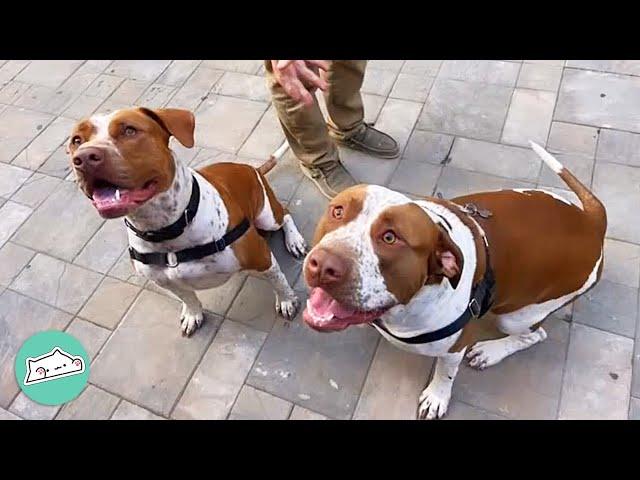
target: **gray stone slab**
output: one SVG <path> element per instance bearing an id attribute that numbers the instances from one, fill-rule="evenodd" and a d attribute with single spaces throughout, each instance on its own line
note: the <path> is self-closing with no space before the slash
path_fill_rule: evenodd
<path id="1" fill-rule="evenodd" d="M 593 157 L 581 155 L 557 153 L 553 155 L 559 162 L 585 185 L 589 187 L 591 184 L 593 173 L 595 163 Z M 554 172 L 544 163 L 538 183 L 542 186 L 550 186 L 567 189 L 567 184 Z"/>
<path id="2" fill-rule="evenodd" d="M 640 399 L 632 397 L 630 403 L 629 416 L 629 420 L 640 420 Z"/>
<path id="3" fill-rule="evenodd" d="M 419 120 L 417 128 L 456 135 L 460 135 L 483 140 L 498 141 L 500 136 L 507 112 L 513 89 L 509 87 L 479 83 L 474 83 L 448 79 L 437 78 L 433 85 L 427 102 Z"/>
<path id="4" fill-rule="evenodd" d="M 63 111 L 63 115 L 68 118 L 78 121 L 82 119 L 90 117 L 98 108 L 103 103 L 103 99 L 96 97 L 92 97 L 82 94 L 72 101 L 70 105 Z"/>
<path id="5" fill-rule="evenodd" d="M 102 273 L 107 273 L 115 263 L 128 245 L 128 241 L 126 228 L 121 219 L 106 221 L 83 248 L 74 260 L 74 263 L 89 269 Z"/>
<path id="6" fill-rule="evenodd" d="M 0 208 L 0 246 L 2 246 L 16 231 L 31 214 L 33 210 L 29 207 L 10 201 L 6 201 Z"/>
<path id="7" fill-rule="evenodd" d="M 145 409 L 124 400 L 118 405 L 110 420 L 164 420 L 164 418 L 160 417 Z"/>
<path id="8" fill-rule="evenodd" d="M 529 140 L 545 145 L 553 114 L 555 99 L 555 93 L 536 90 L 531 90 L 518 88 L 514 92 L 506 119 L 501 139 L 502 143 L 529 147 Z"/>
<path id="9" fill-rule="evenodd" d="M 605 239 L 604 267 L 602 275 L 602 278 L 613 282 L 635 288 L 640 287 L 640 246 L 634 244 L 618 241 L 611 239 Z"/>
<path id="10" fill-rule="evenodd" d="M 560 66 L 564 66 L 565 64 L 565 60 L 524 60 L 524 63 L 539 64 L 539 65 Z"/>
<path id="11" fill-rule="evenodd" d="M 59 405 L 53 406 L 40 404 L 33 401 L 22 392 L 20 392 L 11 405 L 9 409 L 12 413 L 26 420 L 52 420 L 61 408 Z"/>
<path id="12" fill-rule="evenodd" d="M 12 106 L 7 106 L 0 114 L 0 143 L 3 147 L 0 150 L 0 161 L 7 163 L 14 159 L 47 125 L 53 118 L 51 115 Z"/>
<path id="13" fill-rule="evenodd" d="M 611 162 L 640 167 L 640 134 L 615 130 L 601 129 L 596 158 L 599 161 Z"/>
<path id="14" fill-rule="evenodd" d="M 106 420 L 112 415 L 119 401 L 119 398 L 111 394 L 92 385 L 88 385 L 82 393 L 75 399 L 64 405 L 56 418 L 58 420 Z"/>
<path id="15" fill-rule="evenodd" d="M 9 198 L 26 182 L 33 172 L 27 169 L 11 165 L 0 163 L 0 195 Z"/>
<path id="16" fill-rule="evenodd" d="M 24 247 L 8 242 L 0 249 L 0 265 L 2 265 L 2 269 L 0 271 L 0 285 L 6 286 L 10 285 L 13 281 L 34 256 L 35 252 Z"/>
<path id="17" fill-rule="evenodd" d="M 215 85 L 212 90 L 212 93 L 227 96 L 242 98 L 257 101 L 266 102 L 270 102 L 270 93 L 267 88 L 265 77 L 235 72 L 225 72 L 221 79 Z"/>
<path id="18" fill-rule="evenodd" d="M 634 60 L 567 60 L 567 67 L 601 71 L 631 75 L 640 75 L 640 61 Z"/>
<path id="19" fill-rule="evenodd" d="M 631 366 L 633 343 L 631 339 L 575 323 L 571 326 L 571 340 L 568 352 L 559 413 L 559 419 L 626 419 L 628 415 L 631 375 Z"/>
<path id="20" fill-rule="evenodd" d="M 53 88 L 57 87 L 63 83 L 70 75 L 82 65 L 83 61 L 73 60 L 34 60 L 24 69 L 20 73 L 16 78 L 19 81 L 36 85 L 40 85 Z"/>
<path id="21" fill-rule="evenodd" d="M 208 315 L 199 330 L 189 338 L 182 337 L 179 328 L 180 305 L 177 301 L 152 292 L 145 291 L 140 294 L 116 331 L 97 357 L 92 367 L 92 382 L 104 389 L 119 395 L 155 412 L 167 416 L 188 381 L 191 373 L 197 364 L 218 327 L 220 318 Z M 126 369 L 120 368 L 124 364 L 129 365 Z"/>
<path id="22" fill-rule="evenodd" d="M 227 315 L 228 319 L 236 321 L 268 333 L 271 329 L 278 316 L 274 308 L 275 302 L 275 296 L 273 288 L 268 281 L 250 276 L 249 275 L 243 287 L 235 299 Z"/>
<path id="23" fill-rule="evenodd" d="M 79 318 L 75 318 L 68 327 L 66 331 L 69 334 L 74 336 L 84 347 L 90 359 L 94 358 L 107 340 L 111 333 L 108 329 L 99 326 Z"/>
<path id="24" fill-rule="evenodd" d="M 0 68 L 0 82 L 5 82 L 9 81 L 13 79 L 24 69 L 29 65 L 30 61 L 24 60 L 11 60 L 6 63 Z"/>
<path id="25" fill-rule="evenodd" d="M 543 342 L 509 357 L 498 364 L 482 371 L 474 370 L 463 361 L 453 387 L 453 398 L 487 411 L 513 419 L 554 419 L 556 416 L 562 383 L 562 375 L 565 362 L 567 345 L 569 338 L 569 324 L 555 318 L 545 322 L 544 327 L 549 337 Z"/>
<path id="26" fill-rule="evenodd" d="M 403 65 L 401 71 L 403 73 L 418 75 L 428 75 L 433 76 L 437 75 L 442 63 L 442 60 L 406 60 Z"/>
<path id="27" fill-rule="evenodd" d="M 95 79 L 91 85 L 85 90 L 84 94 L 91 97 L 97 97 L 104 100 L 110 96 L 120 85 L 123 81 L 122 77 L 106 74 L 102 74 Z"/>
<path id="28" fill-rule="evenodd" d="M 108 275 L 129 283 L 134 285 L 143 286 L 147 280 L 146 278 L 137 274 L 134 269 L 128 251 L 124 251 L 109 272 Z"/>
<path id="29" fill-rule="evenodd" d="M 175 419 L 225 419 L 230 412 L 248 374 L 264 342 L 266 334 L 250 327 L 233 322 L 224 322 L 185 390 L 172 415 Z"/>
<path id="30" fill-rule="evenodd" d="M 292 403 L 274 396 L 270 394 L 246 385 L 242 387 L 234 406 L 229 415 L 229 420 L 284 420 L 288 419 L 293 407 Z"/>
<path id="31" fill-rule="evenodd" d="M 178 88 L 174 87 L 155 83 L 148 87 L 142 95 L 136 100 L 135 104 L 138 106 L 154 109 L 162 108 L 168 103 Z"/>
<path id="32" fill-rule="evenodd" d="M 38 169 L 54 152 L 66 142 L 71 132 L 75 122 L 70 119 L 59 117 L 44 129 L 41 134 L 22 151 L 20 153 L 13 162 L 14 165 L 20 166 L 34 170 Z M 64 161 L 66 168 L 66 172 L 70 172 L 70 161 L 65 152 Z"/>
<path id="33" fill-rule="evenodd" d="M 73 182 L 62 182 L 57 190 L 41 205 L 16 233 L 15 242 L 69 261 L 73 259 L 76 255 L 102 224 L 104 220 L 97 213 L 91 203 Z M 42 238 L 47 238 L 48 242 L 42 242 Z"/>
<path id="34" fill-rule="evenodd" d="M 264 60 L 203 60 L 202 66 L 214 69 L 236 72 L 251 74 L 256 74 L 260 67 L 264 64 Z"/>
<path id="35" fill-rule="evenodd" d="M 481 173 L 464 170 L 454 167 L 448 166 L 443 169 L 442 174 L 437 184 L 436 191 L 442 193 L 444 197 L 450 199 L 455 197 L 483 191 L 488 191 L 515 188 L 535 188 L 535 184 Z"/>
<path id="36" fill-rule="evenodd" d="M 459 401 L 453 400 L 450 404 L 444 420 L 505 420 L 505 417 L 486 411 Z"/>
<path id="37" fill-rule="evenodd" d="M 365 75 L 361 89 L 362 92 L 365 93 L 383 96 L 388 96 L 393 86 L 398 73 L 396 72 L 371 68 L 366 68 Z"/>
<path id="38" fill-rule="evenodd" d="M 17 202 L 28 206 L 34 208 L 38 207 L 59 185 L 62 180 L 58 178 L 39 173 L 35 173 L 27 179 L 13 196 L 12 199 Z"/>
<path id="39" fill-rule="evenodd" d="M 576 300 L 574 309 L 573 320 L 576 322 L 630 338 L 634 338 L 638 311 L 638 289 L 624 285 L 619 284 L 603 279 L 592 289 Z"/>
<path id="40" fill-rule="evenodd" d="M 125 79 L 109 97 L 109 101 L 114 103 L 127 104 L 133 105 L 137 100 L 151 84 L 149 81 L 139 80 Z"/>
<path id="41" fill-rule="evenodd" d="M 330 420 L 323 415 L 317 413 L 302 407 L 295 405 L 288 420 L 310 421 L 315 420 Z"/>
<path id="42" fill-rule="evenodd" d="M 281 146 L 285 139 L 285 137 L 275 109 L 272 104 L 268 109 L 246 141 L 239 152 L 240 155 L 250 157 L 261 158 L 265 160 Z"/>
<path id="43" fill-rule="evenodd" d="M 170 65 L 157 80 L 157 83 L 177 87 L 183 85 L 201 63 L 201 60 L 173 60 Z"/>
<path id="44" fill-rule="evenodd" d="M 31 88 L 31 84 L 15 81 L 11 81 L 6 84 L 7 85 L 1 84 L 0 85 L 4 85 L 0 90 L 0 102 L 7 104 L 12 104 L 23 95 Z"/>
<path id="45" fill-rule="evenodd" d="M 171 61 L 161 60 L 117 60 L 104 72 L 135 80 L 139 80 L 151 82 L 161 75 L 169 65 Z"/>
<path id="46" fill-rule="evenodd" d="M 63 330 L 71 320 L 71 316 L 61 311 L 9 290 L 5 290 L 0 296 L 0 336 L 3 340 L 0 344 L 0 358 L 7 359 L 13 359 L 24 342 L 32 335 L 40 331 L 51 329 Z M 15 378 L 13 360 L 0 363 L 0 407 L 6 408 L 19 390 Z"/>
<path id="47" fill-rule="evenodd" d="M 354 412 L 378 339 L 376 332 L 369 327 L 352 327 L 342 332 L 329 334 L 316 332 L 298 320 L 291 322 L 277 320 L 247 380 L 248 384 L 332 418 L 349 419 Z"/>
<path id="48" fill-rule="evenodd" d="M 559 93 L 554 120 L 617 129 L 640 132 L 640 116 L 636 115 L 640 107 L 640 78 L 635 77 L 581 70 L 567 69 L 564 74 Z"/>
<path id="49" fill-rule="evenodd" d="M 598 140 L 598 129 L 592 127 L 560 122 L 552 122 L 547 145 L 547 149 L 552 152 L 559 152 L 589 156 L 593 158 L 595 154 L 596 147 L 596 143 L 601 143 L 603 139 L 602 135 Z"/>
<path id="50" fill-rule="evenodd" d="M 563 67 L 546 65 L 523 63 L 517 83 L 518 88 L 525 88 L 539 90 L 545 90 L 555 92 L 558 90 L 563 71 Z"/>
<path id="51" fill-rule="evenodd" d="M 435 77 L 422 76 L 403 73 L 400 73 L 396 80 L 389 96 L 393 98 L 421 102 L 427 101 L 426 100 Z"/>
<path id="52" fill-rule="evenodd" d="M 106 276 L 79 313 L 79 316 L 89 320 L 94 323 L 105 327 L 112 330 L 115 328 L 138 294 L 140 287 Z"/>
<path id="53" fill-rule="evenodd" d="M 289 209 L 291 214 L 294 219 L 299 230 L 309 245 L 311 244 L 317 223 L 320 217 L 325 211 L 328 205 L 328 200 L 322 195 L 314 184 L 305 177 L 289 202 Z"/>
<path id="54" fill-rule="evenodd" d="M 168 105 L 177 108 L 184 108 L 194 110 L 207 98 L 212 88 L 220 79 L 224 73 L 222 70 L 217 70 L 200 66 L 187 81 L 178 91 L 171 100 Z"/>
<path id="55" fill-rule="evenodd" d="M 416 162 L 411 162 L 406 159 L 402 159 L 389 182 L 389 188 L 400 191 L 416 195 L 431 196 L 441 173 L 442 167 L 428 163 Z"/>
<path id="56" fill-rule="evenodd" d="M 519 64 L 510 62 L 491 60 L 445 60 L 440 68 L 438 76 L 441 78 L 447 78 L 472 82 L 479 82 L 507 86 L 515 86 L 520 68 Z"/>
<path id="57" fill-rule="evenodd" d="M 429 163 L 436 165 L 441 165 L 448 155 L 451 149 L 453 143 L 454 137 L 449 135 L 442 134 L 418 130 L 414 130 L 410 137 L 404 152 L 403 158 L 412 162 Z"/>
<path id="58" fill-rule="evenodd" d="M 620 240 L 628 241 L 634 243 L 640 243 L 640 222 L 629 220 L 634 218 L 629 209 L 631 205 L 636 205 L 640 203 L 640 168 L 604 162 L 596 162 L 593 181 L 593 191 L 605 205 L 608 213 L 608 236 Z"/>
<path id="59" fill-rule="evenodd" d="M 384 339 L 381 339 L 372 363 L 353 417 L 354 419 L 389 420 L 412 420 L 416 418 L 418 399 L 422 391 L 426 387 L 433 364 L 433 358 L 409 353 L 395 347 Z"/>
<path id="60" fill-rule="evenodd" d="M 0 409 L 0 421 L 21 420 L 21 418 L 1 408 Z"/>
<path id="61" fill-rule="evenodd" d="M 369 60 L 367 63 L 367 68 L 383 70 L 386 70 L 394 72 L 399 72 L 403 65 L 405 60 Z"/>
<path id="62" fill-rule="evenodd" d="M 71 167 L 70 159 L 66 151 L 66 146 L 64 145 L 56 149 L 42 165 L 37 171 L 53 176 L 64 179 L 68 178 L 71 175 L 75 182 L 75 175 Z"/>

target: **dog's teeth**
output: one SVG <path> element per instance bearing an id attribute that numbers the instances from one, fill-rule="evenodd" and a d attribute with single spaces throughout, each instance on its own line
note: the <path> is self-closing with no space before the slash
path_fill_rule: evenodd
<path id="1" fill-rule="evenodd" d="M 115 194 L 115 198 L 118 202 L 119 201 L 121 197 L 120 190 L 118 189 L 117 188 Z"/>

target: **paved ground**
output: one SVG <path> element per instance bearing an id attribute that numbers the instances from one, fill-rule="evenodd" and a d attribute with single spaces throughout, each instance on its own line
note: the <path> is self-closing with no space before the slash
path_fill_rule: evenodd
<path id="1" fill-rule="evenodd" d="M 125 254 L 125 231 L 120 221 L 102 221 L 73 183 L 63 145 L 74 121 L 88 114 L 132 105 L 185 107 L 197 111 L 197 149 L 178 148 L 179 155 L 192 165 L 227 160 L 260 163 L 284 140 L 264 85 L 261 61 L 0 61 L 0 408 L 0 418 L 275 418 L 414 418 L 417 397 L 430 375 L 433 360 L 397 351 L 366 326 L 331 335 L 316 333 L 297 322 L 288 324 L 274 316 L 270 287 L 256 278 L 239 275 L 222 288 L 201 293 L 208 312 L 206 326 L 190 339 L 181 338 L 178 328 L 179 302 L 133 275 Z M 414 194 L 441 192 L 448 197 L 477 190 L 540 185 L 562 193 L 563 184 L 525 146 L 528 138 L 544 144 L 606 203 L 610 217 L 604 277 L 597 288 L 551 320 L 548 340 L 482 373 L 463 366 L 455 384 L 449 418 L 495 419 L 500 418 L 621 419 L 640 416 L 640 330 L 637 326 L 640 256 L 640 61 L 371 61 L 364 86 L 367 120 L 395 136 L 405 152 L 400 160 L 384 161 L 345 151 L 344 160 L 357 178 Z M 78 399 L 61 408 L 39 406 L 20 394 L 13 375 L 13 359 L 21 343 L 32 334 L 46 328 L 64 329 L 81 339 L 93 358 L 89 385 Z M 288 203 L 307 240 L 325 202 L 301 174 L 289 154 L 268 177 L 279 197 Z M 285 253 L 280 233 L 271 242 L 295 289 L 304 291 L 299 264 Z"/>

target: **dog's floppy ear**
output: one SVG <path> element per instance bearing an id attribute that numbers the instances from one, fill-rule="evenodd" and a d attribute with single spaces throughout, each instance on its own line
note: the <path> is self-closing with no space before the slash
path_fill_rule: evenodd
<path id="1" fill-rule="evenodd" d="M 154 109 L 140 108 L 141 111 L 152 118 L 162 126 L 184 146 L 191 149 L 195 143 L 194 135 L 195 127 L 195 118 L 192 112 L 188 110 L 168 108 L 164 109 Z"/>
<path id="2" fill-rule="evenodd" d="M 439 227 L 440 230 L 436 246 L 429 259 L 429 276 L 434 275 L 438 277 L 446 276 L 455 289 L 459 281 L 463 263 L 463 258 L 462 253 L 443 228 Z"/>

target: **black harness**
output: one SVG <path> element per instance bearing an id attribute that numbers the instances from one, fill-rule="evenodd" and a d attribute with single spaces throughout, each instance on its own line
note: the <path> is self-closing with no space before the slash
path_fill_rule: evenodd
<path id="1" fill-rule="evenodd" d="M 464 328 L 464 327 L 470 320 L 484 316 L 492 306 L 495 287 L 495 278 L 493 270 L 491 266 L 489 249 L 485 238 L 483 238 L 486 262 L 485 272 L 481 280 L 476 285 L 472 287 L 469 304 L 465 310 L 456 320 L 442 328 L 413 337 L 399 337 L 390 332 L 378 319 L 372 322 L 375 328 L 398 341 L 407 344 L 423 344 L 430 343 L 447 338 Z M 434 212 L 431 212 L 439 216 L 447 226 L 451 229 L 449 222 L 443 217 Z M 470 209 L 466 207 L 465 212 L 471 215 L 476 213 L 470 213 Z"/>
<path id="2" fill-rule="evenodd" d="M 144 264 L 158 265 L 166 267 L 175 267 L 180 263 L 197 260 L 222 251 L 245 234 L 250 227 L 250 222 L 245 218 L 242 222 L 229 231 L 220 239 L 204 244 L 174 252 L 160 252 L 142 253 L 129 246 L 129 254 L 131 258 Z M 200 198 L 200 189 L 196 178 L 192 176 L 192 190 L 190 200 L 184 212 L 177 221 L 170 225 L 154 231 L 142 231 L 138 229 L 125 219 L 125 224 L 137 236 L 146 241 L 156 243 L 174 239 L 180 236 L 195 217 L 198 210 Z"/>

